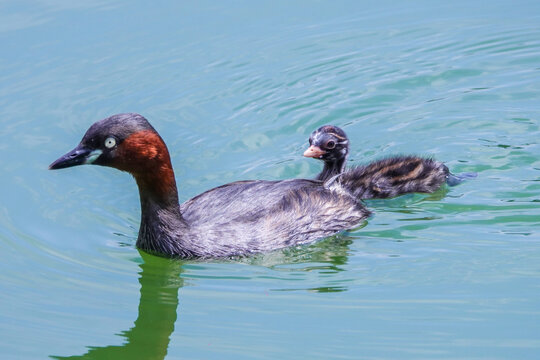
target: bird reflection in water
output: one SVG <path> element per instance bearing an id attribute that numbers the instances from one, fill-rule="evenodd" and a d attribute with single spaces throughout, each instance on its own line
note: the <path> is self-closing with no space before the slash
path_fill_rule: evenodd
<path id="1" fill-rule="evenodd" d="M 184 285 L 181 275 L 184 262 L 176 260 L 157 257 L 139 251 L 144 263 L 140 264 L 141 270 L 139 280 L 141 286 L 138 316 L 132 328 L 120 334 L 127 341 L 122 345 L 113 345 L 101 347 L 90 346 L 87 354 L 74 356 L 50 356 L 54 359 L 142 359 L 154 360 L 164 359 L 167 354 L 167 350 L 177 317 L 178 297 L 178 289 Z"/>
<path id="2" fill-rule="evenodd" d="M 139 251 L 142 260 L 139 281 L 141 286 L 138 316 L 132 328 L 119 334 L 124 338 L 124 345 L 88 346 L 88 352 L 82 355 L 66 356 L 50 356 L 54 359 L 86 359 L 107 360 L 130 359 L 161 360 L 166 357 L 170 340 L 174 330 L 178 312 L 179 296 L 178 291 L 184 284 L 183 276 L 184 265 L 190 263 L 182 260 L 163 258 Z M 326 279 L 329 272 L 338 273 L 344 271 L 350 251 L 349 246 L 353 243 L 353 239 L 345 234 L 341 234 L 323 240 L 311 246 L 303 246 L 296 248 L 289 248 L 257 256 L 220 260 L 220 262 L 242 263 L 258 266 L 264 266 L 276 272 L 318 272 L 326 274 L 325 281 L 321 281 L 320 286 L 302 288 L 272 289 L 278 291 L 337 292 L 348 290 L 343 286 L 328 286 Z"/>

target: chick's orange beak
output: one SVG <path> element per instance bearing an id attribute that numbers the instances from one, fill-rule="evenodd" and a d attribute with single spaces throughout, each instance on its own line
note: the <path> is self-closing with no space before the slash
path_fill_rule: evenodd
<path id="1" fill-rule="evenodd" d="M 326 152 L 319 147 L 314 145 L 312 145 L 304 152 L 303 156 L 306 157 L 317 158 L 321 158 Z"/>

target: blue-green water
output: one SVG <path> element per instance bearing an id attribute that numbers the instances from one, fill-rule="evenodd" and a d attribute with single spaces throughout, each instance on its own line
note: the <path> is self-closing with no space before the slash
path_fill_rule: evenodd
<path id="1" fill-rule="evenodd" d="M 540 3 L 534 1 L 448 2 L 283 2 L 161 2 L 44 0 L 3 2 L 0 6 L 0 169 L 0 358 L 25 359 L 75 357 L 95 359 L 397 359 L 539 359 L 540 353 Z M 351 163 L 358 164 L 396 153 L 431 155 L 447 163 L 454 172 L 477 171 L 478 179 L 428 195 L 413 194 L 390 200 L 369 201 L 366 205 L 376 213 L 364 226 L 313 245 L 241 260 L 213 262 L 170 261 L 141 253 L 134 248 L 139 220 L 139 198 L 132 178 L 112 169 L 88 166 L 53 172 L 46 170 L 49 163 L 76 145 L 90 123 L 118 112 L 139 112 L 150 120 L 169 145 L 182 201 L 219 184 L 241 179 L 278 179 L 315 176 L 322 164 L 302 157 L 310 131 L 327 122 L 343 127 L 351 139 Z"/>

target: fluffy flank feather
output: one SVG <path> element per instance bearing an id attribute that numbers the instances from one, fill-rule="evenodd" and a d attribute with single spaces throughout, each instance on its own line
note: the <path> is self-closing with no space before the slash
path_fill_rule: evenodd
<path id="1" fill-rule="evenodd" d="M 449 174 L 448 168 L 443 164 L 432 159 L 413 156 L 399 156 L 379 160 L 367 165 L 349 169 L 333 179 L 329 180 L 326 186 L 334 187 L 339 186 L 343 188 L 357 199 L 388 198 L 395 197 L 407 193 L 416 192 L 431 193 L 438 189 L 446 180 Z"/>

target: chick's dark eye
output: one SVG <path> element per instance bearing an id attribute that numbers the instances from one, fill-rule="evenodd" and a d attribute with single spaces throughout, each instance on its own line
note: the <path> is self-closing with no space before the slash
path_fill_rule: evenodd
<path id="1" fill-rule="evenodd" d="M 328 149 L 332 149 L 334 148 L 336 144 L 333 140 L 329 140 L 326 144 L 325 147 Z"/>

